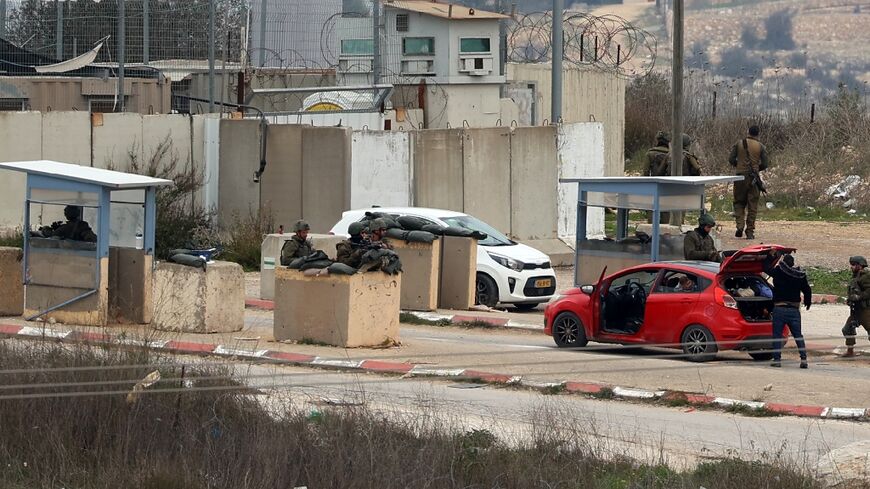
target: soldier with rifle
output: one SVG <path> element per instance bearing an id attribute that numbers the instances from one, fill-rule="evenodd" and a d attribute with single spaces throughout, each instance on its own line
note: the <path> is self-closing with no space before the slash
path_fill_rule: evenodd
<path id="1" fill-rule="evenodd" d="M 849 260 L 852 276 L 848 288 L 847 302 L 850 307 L 850 315 L 842 329 L 847 348 L 845 356 L 849 357 L 854 355 L 854 346 L 856 342 L 857 327 L 862 326 L 870 335 L 870 270 L 867 270 L 867 260 L 862 256 L 852 256 Z"/>
<path id="2" fill-rule="evenodd" d="M 732 147 L 728 162 L 736 169 L 736 174 L 745 177 L 742 181 L 734 182 L 733 195 L 733 204 L 736 223 L 735 237 L 743 237 L 745 228 L 746 239 L 754 239 L 755 225 L 760 194 L 767 191 L 759 173 L 768 167 L 768 155 L 765 147 L 758 139 L 760 131 L 758 125 L 754 125 L 749 128 L 749 136 L 740 140 Z"/>

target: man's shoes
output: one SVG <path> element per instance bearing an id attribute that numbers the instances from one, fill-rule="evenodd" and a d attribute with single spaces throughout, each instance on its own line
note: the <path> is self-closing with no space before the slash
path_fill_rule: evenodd
<path id="1" fill-rule="evenodd" d="M 744 229 L 738 228 L 735 233 L 735 237 L 738 238 L 744 237 L 743 236 L 743 230 Z"/>
<path id="2" fill-rule="evenodd" d="M 778 368 L 781 367 L 781 363 L 779 360 L 775 360 L 769 365 L 772 367 Z"/>
<path id="3" fill-rule="evenodd" d="M 803 369 L 807 369 L 808 367 L 808 363 L 806 360 L 802 360 L 800 363 L 800 368 Z"/>
<path id="4" fill-rule="evenodd" d="M 746 234 L 746 238 L 747 240 L 751 240 L 755 239 L 754 233 L 750 231 L 747 231 Z"/>

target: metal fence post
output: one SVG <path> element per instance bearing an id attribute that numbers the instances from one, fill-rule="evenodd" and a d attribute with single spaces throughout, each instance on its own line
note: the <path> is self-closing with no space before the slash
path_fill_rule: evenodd
<path id="1" fill-rule="evenodd" d="M 143 0 L 143 50 L 142 54 L 143 58 L 143 64 L 148 65 L 150 61 L 150 0 Z"/>
<path id="2" fill-rule="evenodd" d="M 259 67 L 265 67 L 266 53 L 265 49 L 266 41 L 266 20 L 268 0 L 261 0 L 260 19 L 260 26 Z"/>
<path id="3" fill-rule="evenodd" d="M 215 28 L 215 0 L 209 0 L 209 9 L 208 20 L 209 24 L 208 45 L 208 67 L 209 71 L 208 76 L 209 104 L 209 111 L 210 113 L 214 112 L 215 104 L 215 39 L 216 35 Z"/>
<path id="4" fill-rule="evenodd" d="M 552 91 L 551 124 L 557 124 L 561 120 L 562 114 L 562 90 L 563 44 L 563 22 L 564 0 L 553 0 L 552 39 L 552 64 L 551 62 Z"/>
<path id="5" fill-rule="evenodd" d="M 125 98 L 124 75 L 125 51 L 126 47 L 125 40 L 125 0 L 118 0 L 118 22 L 117 26 L 118 34 L 118 95 L 118 112 L 125 112 Z"/>
<path id="6" fill-rule="evenodd" d="M 63 2 L 60 0 L 55 0 L 57 13 L 56 16 L 56 59 L 60 62 L 63 58 Z"/>
<path id="7" fill-rule="evenodd" d="M 372 77 L 372 82 L 374 86 L 380 83 L 381 71 L 381 52 L 379 40 L 380 38 L 380 2 L 375 0 L 372 4 L 372 28 L 373 50 Z M 374 97 L 377 97 L 377 90 L 375 90 Z"/>
<path id="8" fill-rule="evenodd" d="M 0 36 L 5 38 L 6 32 L 6 11 L 7 13 L 6 4 L 6 0 L 0 0 Z"/>

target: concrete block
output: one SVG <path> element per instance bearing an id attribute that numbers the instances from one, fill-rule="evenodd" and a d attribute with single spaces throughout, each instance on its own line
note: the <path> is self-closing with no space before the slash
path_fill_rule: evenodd
<path id="1" fill-rule="evenodd" d="M 284 225 L 285 229 L 289 230 L 294 222 L 303 215 L 302 140 L 303 126 L 297 125 L 270 125 L 268 132 L 267 157 L 267 168 L 261 180 L 261 201 L 263 206 L 271 210 L 276 225 Z"/>
<path id="2" fill-rule="evenodd" d="M 146 156 L 143 149 L 142 138 L 143 124 L 142 115 L 134 113 L 106 113 L 92 116 L 92 123 L 93 158 L 92 166 L 102 168 L 113 166 L 117 169 L 128 170 L 133 156 L 142 164 L 145 160 Z"/>
<path id="3" fill-rule="evenodd" d="M 406 207 L 411 205 L 411 171 L 410 132 L 357 131 L 352 134 L 351 209 L 367 208 L 376 205 L 383 207 Z"/>
<path id="4" fill-rule="evenodd" d="M 334 224 L 340 220 L 343 212 L 349 209 L 351 188 L 351 128 L 311 127 L 305 126 L 302 133 L 302 217 L 310 223 L 313 232 L 322 233 L 328 232 Z"/>
<path id="5" fill-rule="evenodd" d="M 152 324 L 155 329 L 196 333 L 235 332 L 244 328 L 244 275 L 241 266 L 235 263 L 215 261 L 206 265 L 205 270 L 167 262 L 159 263 L 154 272 L 154 289 L 153 293 L 154 309 Z"/>
<path id="6" fill-rule="evenodd" d="M 97 291 L 93 294 L 41 316 L 46 319 L 52 318 L 61 323 L 89 326 L 105 326 L 108 321 L 108 270 L 109 259 L 63 253 L 58 253 L 54 249 L 43 250 L 31 247 L 28 258 L 28 274 L 30 282 L 25 288 L 25 316 L 31 316 L 79 296 L 91 290 Z"/>
<path id="7" fill-rule="evenodd" d="M 42 141 L 41 136 L 42 114 L 38 112 L 0 112 L 0 161 L 4 162 L 34 160 L 42 159 Z M 0 232 L 22 227 L 23 222 L 24 210 L 23 206 L 26 182 L 26 175 L 22 172 L 2 170 L 0 174 Z"/>
<path id="8" fill-rule="evenodd" d="M 21 316 L 24 306 L 24 288 L 22 276 L 22 264 L 23 250 L 20 248 L 6 247 L 0 247 L 0 316 Z"/>
<path id="9" fill-rule="evenodd" d="M 232 223 L 234 216 L 242 216 L 258 209 L 260 198 L 260 186 L 253 181 L 254 172 L 259 169 L 260 141 L 260 123 L 256 120 L 240 120 L 222 119 L 220 125 L 219 172 L 218 193 L 219 197 L 218 210 L 218 222 L 225 226 Z"/>
<path id="10" fill-rule="evenodd" d="M 604 126 L 600 123 L 573 123 L 559 125 L 558 140 L 559 178 L 606 177 L 604 147 Z M 560 184 L 558 190 L 558 236 L 569 238 L 576 234 L 577 200 L 577 184 Z M 590 208 L 587 217 L 587 236 L 604 235 L 604 210 L 600 208 Z"/>
<path id="11" fill-rule="evenodd" d="M 446 309 L 465 310 L 470 308 L 475 302 L 477 259 L 477 240 L 470 238 L 443 236 L 442 241 L 441 267 L 439 293 L 439 307 Z"/>
<path id="12" fill-rule="evenodd" d="M 574 266 L 574 251 L 572 246 L 559 239 L 544 239 L 542 240 L 529 240 L 523 241 L 523 243 L 540 251 L 548 255 L 552 266 Z"/>
<path id="13" fill-rule="evenodd" d="M 355 347 L 376 346 L 399 340 L 399 322 L 402 275 L 389 275 L 379 272 L 360 273 L 355 275 L 331 275 L 316 277 L 306 277 L 302 272 L 281 267 L 276 270 L 276 291 L 274 317 L 274 339 L 278 341 L 290 340 L 294 341 L 309 340 L 342 347 Z"/>
<path id="14" fill-rule="evenodd" d="M 431 243 L 407 242 L 400 240 L 391 240 L 395 251 L 399 255 L 403 268 L 401 295 L 401 308 L 405 310 L 430 311 L 437 309 L 441 266 L 441 239 Z"/>
<path id="15" fill-rule="evenodd" d="M 462 130 L 450 130 L 430 130 L 416 131 L 413 136 L 414 159 L 414 206 L 437 208 L 463 212 L 464 202 L 462 146 Z"/>
<path id="16" fill-rule="evenodd" d="M 89 112 L 83 111 L 53 111 L 42 114 L 42 159 L 51 160 L 90 166 L 91 158 L 91 121 Z"/>
<path id="17" fill-rule="evenodd" d="M 541 127 L 515 128 L 511 134 L 510 149 L 511 228 L 509 233 L 517 240 L 530 240 L 553 239 L 557 237 L 557 193 L 560 186 L 558 182 L 558 157 L 556 143 L 556 129 L 552 126 Z"/>
<path id="18" fill-rule="evenodd" d="M 280 255 L 284 242 L 292 238 L 293 234 L 287 233 L 283 234 L 270 234 L 264 237 L 261 247 L 260 280 L 260 298 L 270 300 L 274 298 L 275 277 L 274 272 L 275 268 L 280 265 Z M 323 234 L 308 234 L 315 248 L 324 251 L 330 259 L 334 260 L 337 254 L 336 245 L 346 237 Z"/>
<path id="19" fill-rule="evenodd" d="M 477 217 L 505 233 L 509 233 L 511 228 L 511 132 L 509 127 L 496 127 L 480 129 L 464 129 L 463 134 L 463 188 L 468 190 L 463 192 L 463 211 Z M 537 209 L 538 205 L 531 205 L 527 209 Z"/>
<path id="20" fill-rule="evenodd" d="M 110 248 L 109 261 L 109 315 L 114 322 L 120 322 L 138 324 L 147 324 L 151 322 L 153 313 L 153 303 L 152 299 L 153 287 L 153 256 L 145 254 L 144 250 L 129 248 L 116 248 Z"/>

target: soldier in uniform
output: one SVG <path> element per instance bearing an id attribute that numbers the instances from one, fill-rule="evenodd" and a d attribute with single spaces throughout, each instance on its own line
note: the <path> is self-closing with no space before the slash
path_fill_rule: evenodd
<path id="1" fill-rule="evenodd" d="M 294 259 L 307 256 L 311 254 L 315 251 L 312 242 L 308 238 L 310 227 L 308 223 L 303 220 L 299 220 L 294 225 L 294 230 L 295 234 L 289 240 L 285 241 L 281 251 L 281 265 L 288 266 Z"/>
<path id="2" fill-rule="evenodd" d="M 371 241 L 372 245 L 391 250 L 394 248 L 385 237 L 387 228 L 386 223 L 383 219 L 379 218 L 369 221 L 369 229 L 371 237 Z"/>
<path id="3" fill-rule="evenodd" d="M 348 230 L 350 238 L 341 242 L 336 245 L 337 254 L 336 261 L 357 269 L 361 266 L 361 260 L 362 256 L 370 246 L 370 242 L 367 238 L 367 232 L 364 224 L 360 222 L 354 222 L 349 225 Z"/>
<path id="4" fill-rule="evenodd" d="M 701 176 L 701 167 L 697 156 L 690 151 L 690 148 L 693 141 L 689 135 L 683 133 L 682 137 L 683 157 L 682 175 L 687 176 Z"/>
<path id="5" fill-rule="evenodd" d="M 742 181 L 734 182 L 733 193 L 733 203 L 736 222 L 736 228 L 735 237 L 743 237 L 745 227 L 746 239 L 754 239 L 755 226 L 760 190 L 753 177 L 752 170 L 758 175 L 768 167 L 768 156 L 765 146 L 757 139 L 760 131 L 758 126 L 754 125 L 749 128 L 749 137 L 740 140 L 733 146 L 729 158 L 730 164 L 735 168 L 736 174 L 745 177 Z"/>
<path id="6" fill-rule="evenodd" d="M 646 155 L 647 159 L 647 163 L 644 172 L 644 176 L 662 176 L 667 174 L 669 158 L 669 145 L 670 139 L 665 132 L 659 131 L 656 135 L 656 146 L 648 150 Z"/>
<path id="7" fill-rule="evenodd" d="M 852 276 L 848 288 L 847 302 L 850 307 L 850 315 L 842 329 L 847 348 L 845 356 L 854 356 L 854 346 L 856 342 L 857 326 L 862 326 L 870 335 L 870 270 L 867 270 L 867 260 L 862 256 L 854 256 L 849 259 Z"/>
<path id="8" fill-rule="evenodd" d="M 80 206 L 68 205 L 64 209 L 64 215 L 67 219 L 67 223 L 56 222 L 49 226 L 43 227 L 40 231 L 44 237 L 56 237 L 62 239 L 91 242 L 97 242 L 97 237 L 87 222 L 81 219 L 82 209 Z"/>
<path id="9" fill-rule="evenodd" d="M 713 228 L 716 224 L 714 218 L 709 214 L 702 214 L 699 219 L 699 224 L 697 228 L 686 233 L 684 240 L 684 257 L 688 260 L 700 260 L 717 262 L 721 261 L 721 255 L 716 249 L 712 236 L 710 234 Z"/>

